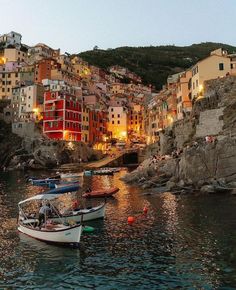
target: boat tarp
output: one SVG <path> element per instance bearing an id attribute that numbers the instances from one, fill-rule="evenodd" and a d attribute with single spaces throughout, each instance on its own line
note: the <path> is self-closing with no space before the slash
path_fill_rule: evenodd
<path id="1" fill-rule="evenodd" d="M 60 195 L 57 193 L 58 194 L 54 194 L 42 193 L 44 194 L 39 194 L 31 197 L 22 201 L 21 201 L 18 203 L 19 205 L 25 203 L 29 201 L 40 200 L 51 200 L 56 198 Z"/>

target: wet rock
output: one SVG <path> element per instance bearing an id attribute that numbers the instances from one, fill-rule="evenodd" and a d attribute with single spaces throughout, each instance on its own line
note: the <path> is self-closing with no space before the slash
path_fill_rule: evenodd
<path id="1" fill-rule="evenodd" d="M 178 187 L 184 187 L 185 186 L 185 182 L 182 180 L 180 180 L 177 184 Z"/>
<path id="2" fill-rule="evenodd" d="M 236 188 L 232 189 L 230 193 L 233 195 L 236 195 Z"/>
<path id="3" fill-rule="evenodd" d="M 205 185 L 201 187 L 200 192 L 203 193 L 215 193 L 215 189 L 213 185 Z"/>
<path id="4" fill-rule="evenodd" d="M 176 188 L 176 183 L 171 181 L 168 181 L 166 184 L 166 188 L 169 190 L 171 190 L 175 188 Z"/>

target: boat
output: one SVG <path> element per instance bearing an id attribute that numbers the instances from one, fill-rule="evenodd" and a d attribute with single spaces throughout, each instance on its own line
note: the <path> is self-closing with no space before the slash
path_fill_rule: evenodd
<path id="1" fill-rule="evenodd" d="M 60 188 L 73 188 L 71 189 L 75 188 L 76 190 L 79 189 L 79 183 L 77 182 L 69 182 L 71 183 L 63 184 L 65 183 L 59 184 L 55 184 L 55 188 L 59 189 Z M 69 191 L 73 191 L 75 190 L 71 190 Z"/>
<path id="2" fill-rule="evenodd" d="M 99 169 L 97 170 L 85 170 L 84 172 L 84 176 L 100 175 L 112 175 L 115 173 L 111 170 L 105 169 Z"/>
<path id="3" fill-rule="evenodd" d="M 84 222 L 97 219 L 104 218 L 105 214 L 105 203 L 102 204 L 98 206 L 82 209 L 77 209 L 61 215 L 59 219 L 64 221 L 64 222 L 68 221 L 72 221 L 77 223 L 80 222 L 82 217 L 83 221 Z M 59 218 L 55 217 L 51 219 L 54 221 L 55 221 Z"/>
<path id="4" fill-rule="evenodd" d="M 91 170 L 85 170 L 84 172 L 84 176 L 92 176 L 93 175 L 93 171 Z"/>
<path id="5" fill-rule="evenodd" d="M 61 173 L 60 175 L 62 179 L 75 178 L 81 177 L 85 174 L 82 172 L 78 173 Z"/>
<path id="6" fill-rule="evenodd" d="M 52 176 L 48 177 L 44 177 L 43 179 L 43 177 L 41 178 L 33 176 L 28 177 L 30 176 L 27 176 L 25 177 L 27 181 L 31 182 L 33 180 L 39 180 L 48 179 L 46 180 L 51 179 L 60 179 L 61 178 L 60 174 L 59 174 Z"/>
<path id="7" fill-rule="evenodd" d="M 60 194 L 64 193 L 77 191 L 80 187 L 78 183 L 73 184 L 67 185 L 64 186 L 49 190 L 49 191 L 44 192 L 44 194 Z"/>
<path id="8" fill-rule="evenodd" d="M 44 179 L 32 179 L 31 181 L 32 185 L 41 186 L 50 186 L 50 184 L 55 184 L 60 182 L 60 179 L 56 179 L 46 178 Z"/>
<path id="9" fill-rule="evenodd" d="M 115 187 L 114 188 L 101 190 L 95 191 L 85 192 L 82 196 L 82 197 L 87 198 L 104 198 L 113 196 L 113 195 L 119 191 L 119 188 Z"/>
<path id="10" fill-rule="evenodd" d="M 49 188 L 52 189 L 62 187 L 74 185 L 76 184 L 79 185 L 79 181 L 77 180 L 75 181 L 62 181 L 59 183 L 49 183 Z"/>
<path id="11" fill-rule="evenodd" d="M 113 175 L 114 173 L 112 170 L 108 169 L 101 169 L 97 170 L 94 170 L 93 173 L 95 175 Z"/>
<path id="12" fill-rule="evenodd" d="M 20 232 L 38 240 L 50 243 L 69 245 L 77 246 L 79 245 L 82 232 L 82 223 L 71 225 L 69 223 L 65 223 L 58 218 L 57 222 L 53 221 L 47 223 L 48 220 L 45 213 L 45 221 L 40 228 L 38 225 L 39 219 L 35 218 L 34 216 L 28 215 L 24 212 L 24 205 L 31 202 L 50 202 L 58 196 L 54 194 L 40 194 L 19 202 L 18 205 L 19 209 L 18 228 L 19 232 Z"/>
<path id="13" fill-rule="evenodd" d="M 103 170 L 109 170 L 113 172 L 114 173 L 118 172 L 122 169 L 117 167 L 111 168 L 113 167 L 109 167 L 107 168 L 103 168 Z"/>

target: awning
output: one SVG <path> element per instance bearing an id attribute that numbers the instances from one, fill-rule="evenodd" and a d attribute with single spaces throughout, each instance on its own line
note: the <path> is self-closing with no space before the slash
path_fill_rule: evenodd
<path id="1" fill-rule="evenodd" d="M 36 195 L 24 200 L 19 202 L 18 205 L 20 205 L 27 202 L 37 200 L 51 200 L 56 198 L 60 196 L 60 194 L 38 194 L 40 195 Z"/>

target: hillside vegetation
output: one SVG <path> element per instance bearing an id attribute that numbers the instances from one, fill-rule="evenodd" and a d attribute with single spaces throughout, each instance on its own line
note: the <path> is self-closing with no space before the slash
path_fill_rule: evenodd
<path id="1" fill-rule="evenodd" d="M 161 89 L 162 85 L 166 83 L 168 75 L 182 71 L 192 66 L 199 60 L 208 56 L 210 52 L 218 48 L 226 49 L 230 53 L 236 52 L 236 47 L 224 44 L 207 42 L 208 43 L 194 44 L 190 46 L 180 47 L 172 45 L 165 46 L 135 47 L 122 47 L 114 49 L 103 50 L 99 49 L 83 52 L 78 54 L 81 58 L 89 63 L 89 64 L 97 66 L 106 70 L 110 66 L 115 65 L 119 65 L 127 68 L 138 75 L 141 76 L 143 83 L 155 85 L 156 89 Z"/>

